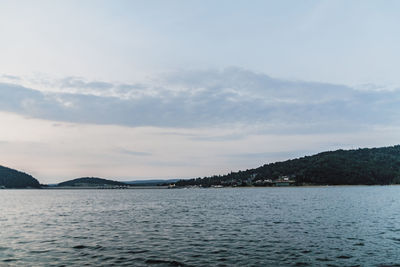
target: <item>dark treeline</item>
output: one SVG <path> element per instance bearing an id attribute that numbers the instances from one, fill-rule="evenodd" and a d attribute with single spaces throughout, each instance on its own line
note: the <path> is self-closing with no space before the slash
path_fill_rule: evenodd
<path id="1" fill-rule="evenodd" d="M 40 185 L 38 181 L 30 175 L 27 174 L 16 170 L 1 166 L 0 167 L 0 187 L 9 188 L 40 188 Z"/>
<path id="2" fill-rule="evenodd" d="M 122 186 L 127 184 L 120 182 L 106 179 L 93 177 L 81 177 L 83 178 L 78 178 L 60 183 L 59 182 L 58 186 L 73 186 L 92 185 L 109 185 Z"/>
<path id="3" fill-rule="evenodd" d="M 348 150 L 341 150 L 324 152 L 311 156 L 263 165 L 259 168 L 236 172 L 224 175 L 185 180 L 181 180 L 176 183 L 177 186 L 187 186 L 196 185 L 205 187 L 215 185 L 237 186 L 254 185 L 262 185 L 266 179 L 277 179 L 283 176 L 287 176 L 295 180 L 298 185 L 306 184 L 325 185 L 355 185 L 360 184 L 371 185 L 378 184 L 380 185 L 400 183 L 400 145 L 380 148 Z"/>

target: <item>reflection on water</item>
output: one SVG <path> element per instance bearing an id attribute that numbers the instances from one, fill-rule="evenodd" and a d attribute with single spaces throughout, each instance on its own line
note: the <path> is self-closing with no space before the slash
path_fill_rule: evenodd
<path id="1" fill-rule="evenodd" d="M 366 187 L 355 187 L 277 188 L 212 189 L 170 190 L 0 190 L 0 265 L 19 266 L 69 266 L 73 265 L 110 266 L 236 266 L 240 265 L 253 266 L 277 265 L 312 266 L 316 265 L 347 266 L 376 266 L 400 263 L 400 186 L 386 186 Z"/>

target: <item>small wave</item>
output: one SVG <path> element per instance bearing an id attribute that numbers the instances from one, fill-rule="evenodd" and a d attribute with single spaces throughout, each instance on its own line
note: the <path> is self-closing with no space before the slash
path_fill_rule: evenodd
<path id="1" fill-rule="evenodd" d="M 220 250 L 216 250 L 211 252 L 213 254 L 218 254 L 222 253 L 227 252 L 227 250 L 221 249 Z"/>
<path id="2" fill-rule="evenodd" d="M 34 254 L 38 254 L 47 253 L 51 251 L 52 250 L 33 250 L 29 251 L 29 253 Z"/>
<path id="3" fill-rule="evenodd" d="M 164 264 L 162 265 L 168 264 L 170 266 L 186 266 L 186 265 L 177 261 L 161 260 L 154 259 L 153 259 L 146 260 L 145 264 Z"/>
<path id="4" fill-rule="evenodd" d="M 107 261 L 115 259 L 114 257 L 110 256 L 104 256 L 106 257 L 102 257 L 102 261 Z"/>
<path id="5" fill-rule="evenodd" d="M 73 239 L 88 239 L 88 237 L 86 236 L 74 236 Z"/>
<path id="6" fill-rule="evenodd" d="M 101 250 L 101 251 L 106 249 L 104 247 L 100 245 L 97 245 L 92 248 L 95 250 Z"/>
<path id="7" fill-rule="evenodd" d="M 325 258 L 316 258 L 317 261 L 327 262 L 328 261 L 333 261 L 331 259 Z"/>
<path id="8" fill-rule="evenodd" d="M 17 261 L 17 259 L 11 258 L 7 258 L 9 259 L 4 259 L 3 262 L 13 262 Z"/>
<path id="9" fill-rule="evenodd" d="M 129 259 L 125 257 L 120 257 L 116 259 L 115 262 L 115 263 L 119 264 L 124 263 L 129 261 Z"/>
<path id="10" fill-rule="evenodd" d="M 77 249 L 82 249 L 89 248 L 87 246 L 83 245 L 77 245 L 72 248 Z"/>
<path id="11" fill-rule="evenodd" d="M 400 242 L 400 238 L 394 237 L 393 238 L 389 238 L 392 240 L 396 242 Z"/>
<path id="12" fill-rule="evenodd" d="M 147 250 L 130 250 L 126 253 L 131 254 L 140 254 L 145 253 L 150 251 Z"/>
<path id="13" fill-rule="evenodd" d="M 311 264 L 304 262 L 297 262 L 293 265 L 296 266 L 308 266 Z"/>
<path id="14" fill-rule="evenodd" d="M 53 243 L 57 241 L 58 240 L 52 239 L 50 240 L 43 240 L 39 242 L 41 243 Z"/>
<path id="15" fill-rule="evenodd" d="M 337 256 L 336 258 L 341 259 L 349 259 L 353 257 L 349 255 L 339 255 L 341 256 Z"/>

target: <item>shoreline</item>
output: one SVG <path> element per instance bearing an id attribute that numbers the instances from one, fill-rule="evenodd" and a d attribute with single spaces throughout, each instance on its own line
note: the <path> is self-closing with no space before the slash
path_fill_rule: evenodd
<path id="1" fill-rule="evenodd" d="M 166 189 L 245 189 L 268 188 L 316 188 L 339 187 L 359 187 L 382 186 L 400 186 L 400 184 L 396 184 L 380 185 L 378 184 L 374 185 L 370 185 L 364 184 L 366 185 L 309 185 L 287 186 L 238 186 L 234 187 L 230 186 L 222 187 L 200 187 L 196 186 L 180 187 L 156 186 L 139 186 L 135 187 L 115 188 L 110 187 L 110 188 L 104 187 L 106 188 L 98 187 L 56 187 L 34 188 L 0 188 L 0 192 L 2 190 L 148 190 L 155 189 L 159 190 Z"/>

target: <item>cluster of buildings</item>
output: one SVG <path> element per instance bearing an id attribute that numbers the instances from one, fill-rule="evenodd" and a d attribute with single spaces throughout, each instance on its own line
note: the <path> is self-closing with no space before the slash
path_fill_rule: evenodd
<path id="1" fill-rule="evenodd" d="M 295 185 L 296 182 L 292 176 L 281 176 L 276 179 L 271 179 L 267 178 L 263 179 L 255 179 L 256 175 L 252 174 L 251 176 L 246 179 L 238 181 L 232 180 L 221 181 L 220 185 L 213 185 L 210 187 L 216 187 L 227 186 L 231 187 L 248 186 L 291 186 Z"/>
<path id="2" fill-rule="evenodd" d="M 287 176 L 282 176 L 277 179 L 271 180 L 273 179 L 258 180 L 253 183 L 253 185 L 258 186 L 287 186 L 294 185 L 296 181 Z"/>

